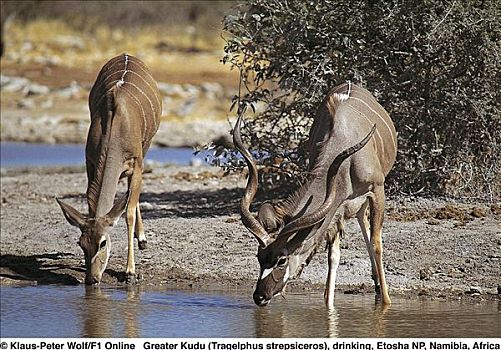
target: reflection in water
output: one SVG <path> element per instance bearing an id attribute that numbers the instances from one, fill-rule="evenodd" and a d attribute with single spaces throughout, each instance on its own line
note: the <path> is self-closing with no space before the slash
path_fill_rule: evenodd
<path id="1" fill-rule="evenodd" d="M 0 332 L 3 337 L 203 337 L 344 337 L 498 337 L 501 332 L 501 301 L 476 303 L 439 301 L 394 298 L 392 306 L 386 307 L 376 304 L 372 295 L 336 295 L 335 308 L 329 310 L 324 305 L 320 294 L 289 294 L 286 299 L 275 299 L 268 307 L 255 307 L 247 291 L 196 293 L 163 290 L 159 291 L 145 290 L 140 286 L 123 288 L 68 286 L 7 287 L 2 285 L 0 294 L 1 312 Z"/>
<path id="2" fill-rule="evenodd" d="M 373 326 L 374 332 L 373 337 L 391 337 L 391 335 L 386 334 L 386 320 L 385 316 L 390 309 L 390 305 L 379 303 L 375 303 L 373 310 L 374 311 Z"/>
<path id="3" fill-rule="evenodd" d="M 336 309 L 327 309 L 323 303 L 316 302 L 314 298 L 309 298 L 308 303 L 304 303 L 303 300 L 295 300 L 288 296 L 287 301 L 275 302 L 266 307 L 256 307 L 254 311 L 254 318 L 256 333 L 256 337 L 268 338 L 287 337 L 285 338 L 296 337 L 304 338 L 313 337 L 337 336 L 338 332 L 337 328 L 338 316 Z"/>
<path id="4" fill-rule="evenodd" d="M 335 337 L 339 337 L 338 328 L 337 324 L 339 316 L 337 311 L 334 306 L 333 308 L 329 308 L 327 311 L 327 336 L 330 337 L 334 338 Z"/>
<path id="5" fill-rule="evenodd" d="M 396 336 L 387 333 L 388 314 L 391 306 L 374 303 L 373 299 L 364 297 L 353 298 L 344 296 L 337 298 L 335 307 L 330 309 L 325 306 L 321 297 L 317 295 L 289 295 L 286 301 L 271 304 L 267 307 L 254 309 L 254 317 L 257 337 L 347 337 L 347 333 L 355 333 L 349 336 L 358 337 L 362 336 L 379 337 Z"/>
<path id="6" fill-rule="evenodd" d="M 133 307 L 127 307 L 124 312 L 125 326 L 125 333 L 126 337 L 139 337 L 138 326 L 138 319 L 137 314 L 139 309 L 140 295 L 140 289 L 129 289 L 127 292 L 127 305 L 133 305 Z"/>
<path id="7" fill-rule="evenodd" d="M 85 286 L 85 295 L 83 300 L 83 304 L 80 310 L 82 321 L 83 319 L 83 331 L 81 336 L 86 337 L 111 337 L 112 335 L 111 327 L 110 323 L 111 319 L 110 311 L 111 307 L 111 303 L 107 295 L 103 293 L 99 287 L 89 286 Z"/>
<path id="8" fill-rule="evenodd" d="M 136 286 L 129 286 L 126 290 L 126 299 L 121 299 L 123 293 L 118 294 L 112 290 L 105 292 L 98 286 L 86 286 L 84 301 L 80 310 L 83 323 L 83 330 L 81 336 L 86 337 L 111 337 L 117 334 L 122 334 L 126 337 L 140 337 L 138 325 L 138 312 L 140 312 L 140 288 Z M 119 329 L 123 324 L 123 332 Z"/>

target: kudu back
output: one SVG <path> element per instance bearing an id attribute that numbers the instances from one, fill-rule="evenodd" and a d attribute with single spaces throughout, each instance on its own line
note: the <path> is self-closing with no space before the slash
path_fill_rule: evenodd
<path id="1" fill-rule="evenodd" d="M 89 95 L 89 104 L 91 120 L 86 146 L 86 167 L 88 183 L 87 190 L 88 215 L 84 215 L 69 205 L 57 200 L 69 223 L 80 228 L 81 235 L 78 243 L 84 252 L 86 265 L 86 284 L 99 283 L 108 261 L 111 249 L 110 230 L 125 210 L 128 235 L 128 254 L 126 271 L 127 281 L 135 281 L 134 236 L 138 239 L 139 249 L 145 249 L 146 241 L 139 205 L 139 199 L 142 182 L 143 161 L 152 139 L 158 129 L 162 108 L 160 95 L 155 81 L 146 65 L 139 59 L 130 55 L 123 54 L 108 61 L 101 69 Z M 119 180 L 125 176 L 128 182 L 128 192 L 114 204 Z"/>
<path id="2" fill-rule="evenodd" d="M 395 161 L 397 147 L 396 132 L 390 117 L 384 109 L 367 90 L 350 83 L 344 83 L 332 89 L 318 108 L 309 136 L 309 172 L 306 182 L 285 199 L 262 203 L 256 218 L 249 210 L 258 188 L 258 176 L 256 164 L 250 153 L 243 145 L 240 133 L 242 117 L 238 119 L 233 132 L 234 144 L 244 157 L 249 169 L 248 182 L 240 206 L 243 223 L 259 242 L 258 255 L 260 274 L 253 297 L 256 304 L 262 306 L 267 305 L 275 295 L 281 294 L 289 281 L 297 278 L 319 248 L 326 242 L 328 249 L 328 274 L 324 296 L 327 305 L 333 306 L 336 272 L 339 264 L 340 252 L 339 242 L 344 229 L 344 221 L 349 218 L 356 217 L 360 225 L 369 254 L 376 291 L 385 305 L 390 303 L 382 259 L 382 229 L 385 203 L 384 182 Z"/>

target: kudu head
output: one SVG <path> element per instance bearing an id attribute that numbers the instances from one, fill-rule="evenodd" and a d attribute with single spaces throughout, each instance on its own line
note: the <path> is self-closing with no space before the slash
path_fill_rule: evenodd
<path id="1" fill-rule="evenodd" d="M 257 219 L 249 210 L 258 188 L 258 174 L 256 164 L 250 152 L 243 145 L 240 130 L 242 119 L 240 115 L 233 130 L 233 139 L 236 149 L 241 153 L 245 160 L 249 170 L 248 180 L 244 195 L 240 203 L 242 222 L 254 236 L 259 244 L 257 257 L 260 265 L 260 273 L 253 296 L 255 303 L 260 306 L 266 306 L 274 296 L 281 294 L 289 281 L 299 276 L 304 266 L 307 265 L 312 256 L 317 245 L 314 238 L 314 234 L 328 213 L 334 209 L 335 189 L 334 185 L 337 172 L 343 161 L 364 147 L 375 131 L 375 125 L 367 136 L 357 144 L 341 152 L 330 165 L 326 179 L 327 183 L 327 190 L 325 199 L 322 205 L 312 213 L 293 216 L 290 208 L 279 204 L 275 205 L 269 202 L 264 202 L 258 210 Z"/>
<path id="2" fill-rule="evenodd" d="M 86 273 L 85 284 L 95 284 L 100 283 L 108 262 L 111 250 L 110 230 L 117 222 L 124 211 L 128 201 L 128 196 L 127 194 L 116 202 L 110 211 L 102 217 L 91 218 L 83 215 L 77 210 L 71 206 L 57 199 L 56 199 L 62 210 L 65 217 L 70 224 L 79 228 L 81 232 L 80 238 L 77 243 L 82 248 L 85 257 Z"/>

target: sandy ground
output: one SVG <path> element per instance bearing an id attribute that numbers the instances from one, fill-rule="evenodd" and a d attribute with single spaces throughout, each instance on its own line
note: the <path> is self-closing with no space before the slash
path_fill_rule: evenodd
<path id="1" fill-rule="evenodd" d="M 245 177 L 235 175 L 224 177 L 214 168 L 165 166 L 153 169 L 145 174 L 141 204 L 149 247 L 143 251 L 136 250 L 137 269 L 142 277 L 139 283 L 147 287 L 241 289 L 250 295 L 258 273 L 257 244 L 241 223 L 237 207 L 245 182 Z M 438 200 L 400 198 L 388 200 L 384 236 L 384 260 L 391 294 L 411 297 L 497 299 L 501 290 L 501 211 L 499 205 L 483 204 L 463 204 Z M 1 184 L 1 232 L 0 281 L 2 285 L 35 284 L 76 284 L 84 282 L 83 252 L 76 244 L 78 231 L 66 222 L 54 198 L 62 198 L 83 211 L 86 207 L 84 193 L 86 186 L 86 178 L 82 168 L 34 168 L 30 169 L 2 169 Z M 346 235 L 341 241 L 342 255 L 338 275 L 337 293 L 369 293 L 373 290 L 368 259 L 360 231 L 355 220 L 348 222 Z M 122 219 L 113 232 L 112 255 L 103 279 L 104 284 L 123 284 L 126 259 L 126 242 L 125 223 Z M 322 290 L 326 275 L 326 253 L 322 250 L 304 270 L 300 279 L 291 285 L 292 290 Z"/>

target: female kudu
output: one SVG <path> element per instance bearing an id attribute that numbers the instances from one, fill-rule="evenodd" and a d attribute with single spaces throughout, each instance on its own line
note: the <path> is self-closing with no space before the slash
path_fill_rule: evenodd
<path id="1" fill-rule="evenodd" d="M 79 243 L 84 252 L 86 265 L 86 274 L 85 283 L 90 284 L 99 283 L 108 261 L 111 249 L 110 228 L 116 223 L 127 206 L 126 219 L 128 234 L 127 280 L 133 282 L 135 278 L 134 245 L 134 235 L 138 238 L 139 248 L 144 250 L 146 241 L 139 205 L 139 199 L 142 181 L 143 160 L 159 125 L 162 107 L 160 95 L 156 83 L 148 69 L 142 61 L 130 55 L 124 54 L 111 59 L 103 66 L 90 92 L 89 101 L 91 120 L 86 147 L 86 166 L 88 182 L 87 197 L 89 215 L 85 216 L 69 205 L 57 200 L 69 223 L 80 228 L 81 232 Z M 128 193 L 113 205 L 119 180 L 124 177 L 128 178 Z"/>

